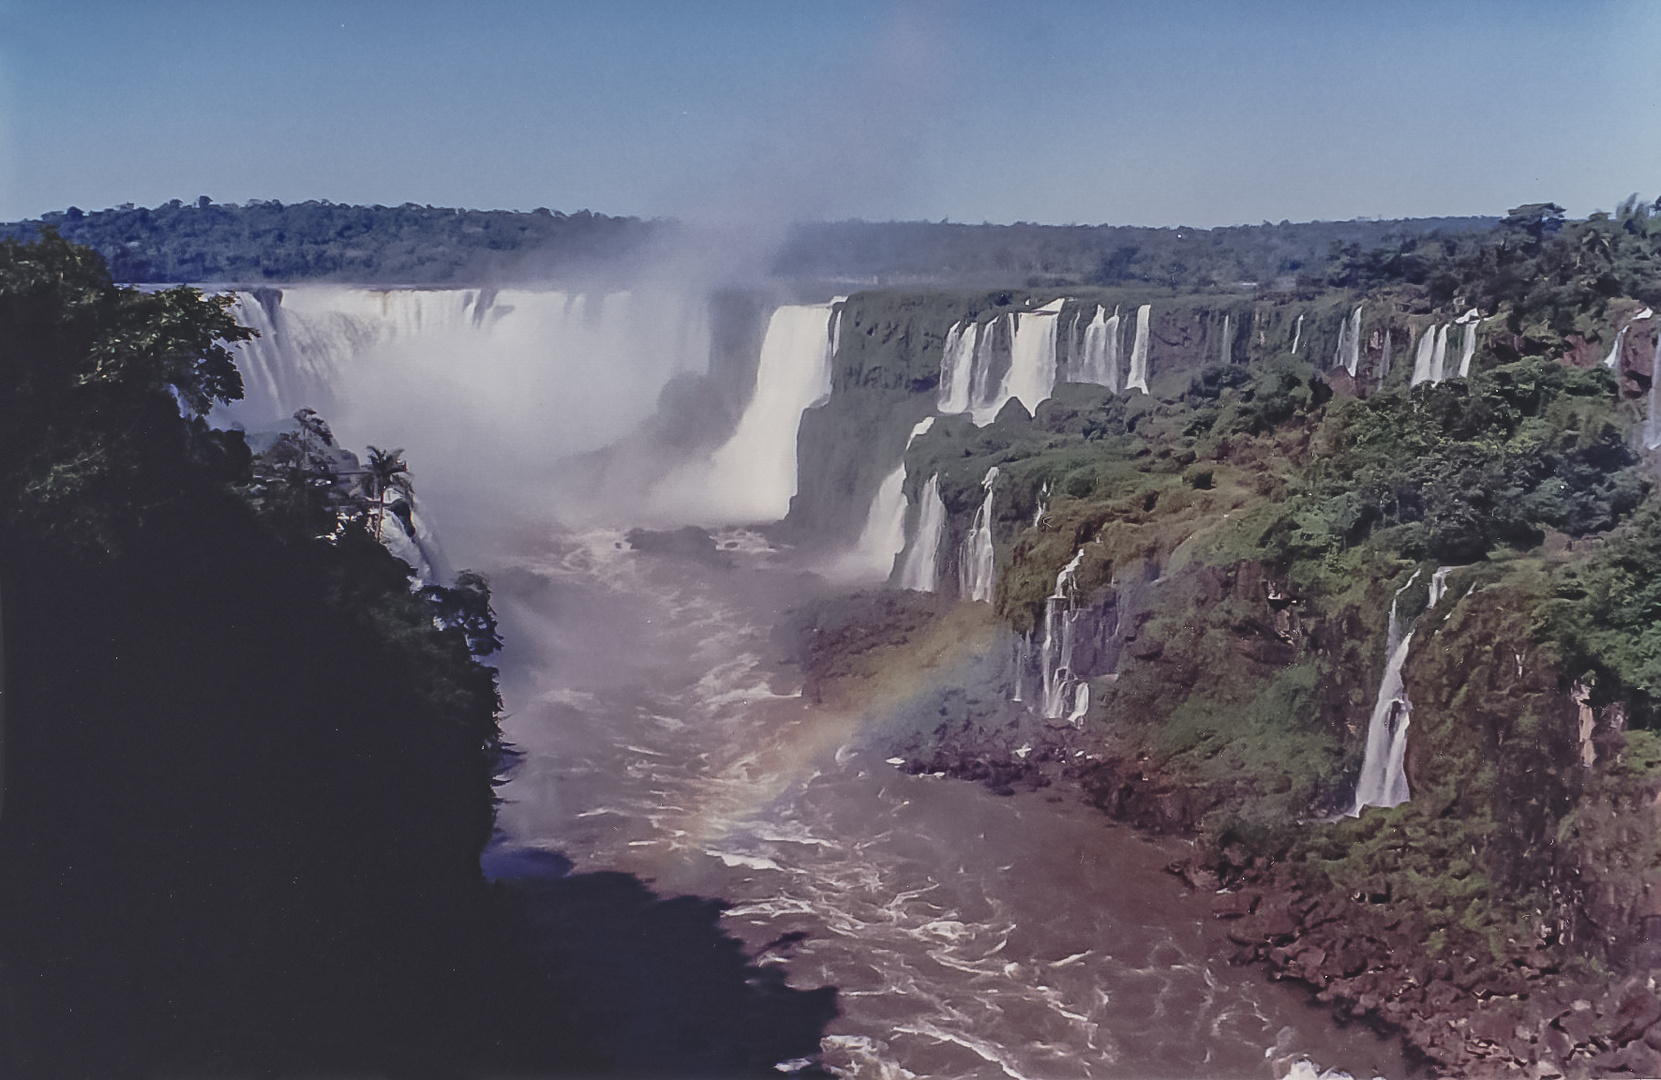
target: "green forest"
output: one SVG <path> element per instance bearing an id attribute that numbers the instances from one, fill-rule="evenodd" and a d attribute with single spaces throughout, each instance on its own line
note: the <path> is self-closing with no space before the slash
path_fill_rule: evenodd
<path id="1" fill-rule="evenodd" d="M 682 223 L 579 212 L 472 210 L 406 204 L 396 207 L 266 201 L 221 205 L 204 196 L 192 202 L 86 211 L 76 207 L 0 227 L 0 235 L 27 241 L 47 226 L 104 256 L 116 281 L 136 283 L 278 283 L 318 280 L 363 284 L 424 285 L 607 279 L 639 267 L 652 251 L 684 241 Z M 1044 286 L 1141 283 L 1173 289 L 1248 289 L 1275 284 L 1317 286 L 1363 251 L 1395 247 L 1458 250 L 1463 239 L 1492 230 L 1496 219 L 1481 217 L 1270 224 L 1207 229 L 1085 225 L 830 222 L 794 226 L 764 272 L 786 278 L 859 284 Z"/>

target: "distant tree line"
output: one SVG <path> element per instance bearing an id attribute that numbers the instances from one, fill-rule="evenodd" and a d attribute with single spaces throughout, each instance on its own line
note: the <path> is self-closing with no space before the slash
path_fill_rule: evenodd
<path id="1" fill-rule="evenodd" d="M 1009 225 L 912 222 L 869 223 L 856 221 L 799 225 L 777 260 L 776 269 L 785 276 L 844 278 L 863 284 L 929 284 L 1020 285 L 1035 288 L 1087 285 L 1149 285 L 1183 291 L 1323 286 L 1342 253 L 1412 243 L 1427 237 L 1455 238 L 1491 232 L 1498 219 L 1486 217 L 1263 224 L 1213 228 L 1016 224 Z"/>
<path id="2" fill-rule="evenodd" d="M 1369 249 L 1347 242 L 1336 252 L 1326 284 L 1336 287 L 1367 290 L 1396 285 L 1421 286 L 1432 304 L 1476 307 L 1485 313 L 1505 309 L 1509 328 L 1516 333 L 1533 327 L 1563 337 L 1602 317 L 1606 303 L 1627 296 L 1651 305 L 1661 304 L 1661 197 L 1648 204 L 1635 195 L 1619 203 L 1614 214 L 1599 212 L 1582 221 L 1568 220 L 1564 208 L 1553 203 L 1528 204 L 1511 209 L 1494 229 L 1460 235 L 1441 232 L 1425 236 L 1401 236 Z"/>
<path id="3" fill-rule="evenodd" d="M 28 221 L 0 225 L 0 238 L 33 239 L 49 224 L 65 238 L 100 252 L 116 281 L 167 283 L 258 283 L 314 280 L 411 285 L 593 277 L 633 266 L 680 228 L 674 221 L 551 211 L 481 211 L 416 205 L 358 206 L 327 202 L 219 204 L 204 196 L 191 203 L 175 200 L 153 208 L 126 206 L 89 212 L 73 207 Z M 1348 253 L 1434 242 L 1455 243 L 1493 230 L 1497 218 L 1467 217 L 1386 221 L 1308 222 L 1213 228 L 848 221 L 797 225 L 767 269 L 781 277 L 866 284 L 1062 286 L 1136 284 L 1191 290 L 1322 285 Z"/>
<path id="4" fill-rule="evenodd" d="M 638 251 L 662 225 L 630 217 L 615 217 L 581 211 L 571 215 L 540 208 L 527 213 L 439 208 L 414 204 L 358 206 L 320 201 L 286 204 L 276 201 L 218 204 L 204 195 L 191 204 L 176 199 L 153 208 L 123 206 L 89 213 L 73 206 L 32 221 L 0 225 L 0 238 L 35 239 L 45 225 L 55 226 L 65 239 L 94 249 L 106 260 L 115 281 L 138 283 L 249 283 L 317 280 L 419 285 L 580 272 L 593 263 L 624 258 Z"/>

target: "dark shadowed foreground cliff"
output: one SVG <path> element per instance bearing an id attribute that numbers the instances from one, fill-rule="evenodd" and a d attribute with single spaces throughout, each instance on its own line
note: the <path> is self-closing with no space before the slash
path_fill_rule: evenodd
<path id="1" fill-rule="evenodd" d="M 410 569 L 373 540 L 382 507 L 344 474 L 325 424 L 308 414 L 274 448 L 253 456 L 241 434 L 211 430 L 200 417 L 213 401 L 238 397 L 241 381 L 221 343 L 243 336 L 221 302 L 186 289 L 146 295 L 113 287 L 99 257 L 49 236 L 34 246 L 0 245 L 0 601 L 5 633 L 4 807 L 0 823 L 0 1074 L 21 1078 L 327 1075 L 767 1075 L 776 1061 L 813 1054 L 835 992 L 794 992 L 757 970 L 717 925 L 718 905 L 691 898 L 664 900 L 624 875 L 481 877 L 480 857 L 493 832 L 494 780 L 502 762 L 494 671 L 480 660 L 497 644 L 487 588 L 476 575 L 412 591 Z"/>

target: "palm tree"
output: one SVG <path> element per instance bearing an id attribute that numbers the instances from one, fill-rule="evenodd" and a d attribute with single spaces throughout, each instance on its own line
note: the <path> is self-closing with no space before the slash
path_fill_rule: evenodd
<path id="1" fill-rule="evenodd" d="M 400 492 L 407 498 L 412 495 L 412 483 L 407 464 L 403 458 L 403 448 L 384 451 L 370 444 L 364 479 L 367 496 L 375 502 L 375 518 L 374 535 L 377 542 L 381 539 L 387 492 L 392 491 Z"/>

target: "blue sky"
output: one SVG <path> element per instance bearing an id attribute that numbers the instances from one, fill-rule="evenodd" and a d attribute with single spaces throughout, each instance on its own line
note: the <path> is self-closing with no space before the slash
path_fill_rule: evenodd
<path id="1" fill-rule="evenodd" d="M 603 3 L 123 2 L 0 0 L 0 219 L 209 194 L 220 202 L 264 198 L 602 211 L 617 214 L 1215 225 L 1269 220 L 1494 213 L 1521 202 L 1554 199 L 1581 215 L 1635 192 L 1661 194 L 1661 3 L 1647 1 L 1095 3 L 1062 0 L 1003 3 L 867 0 L 834 3 L 612 0 Z"/>

